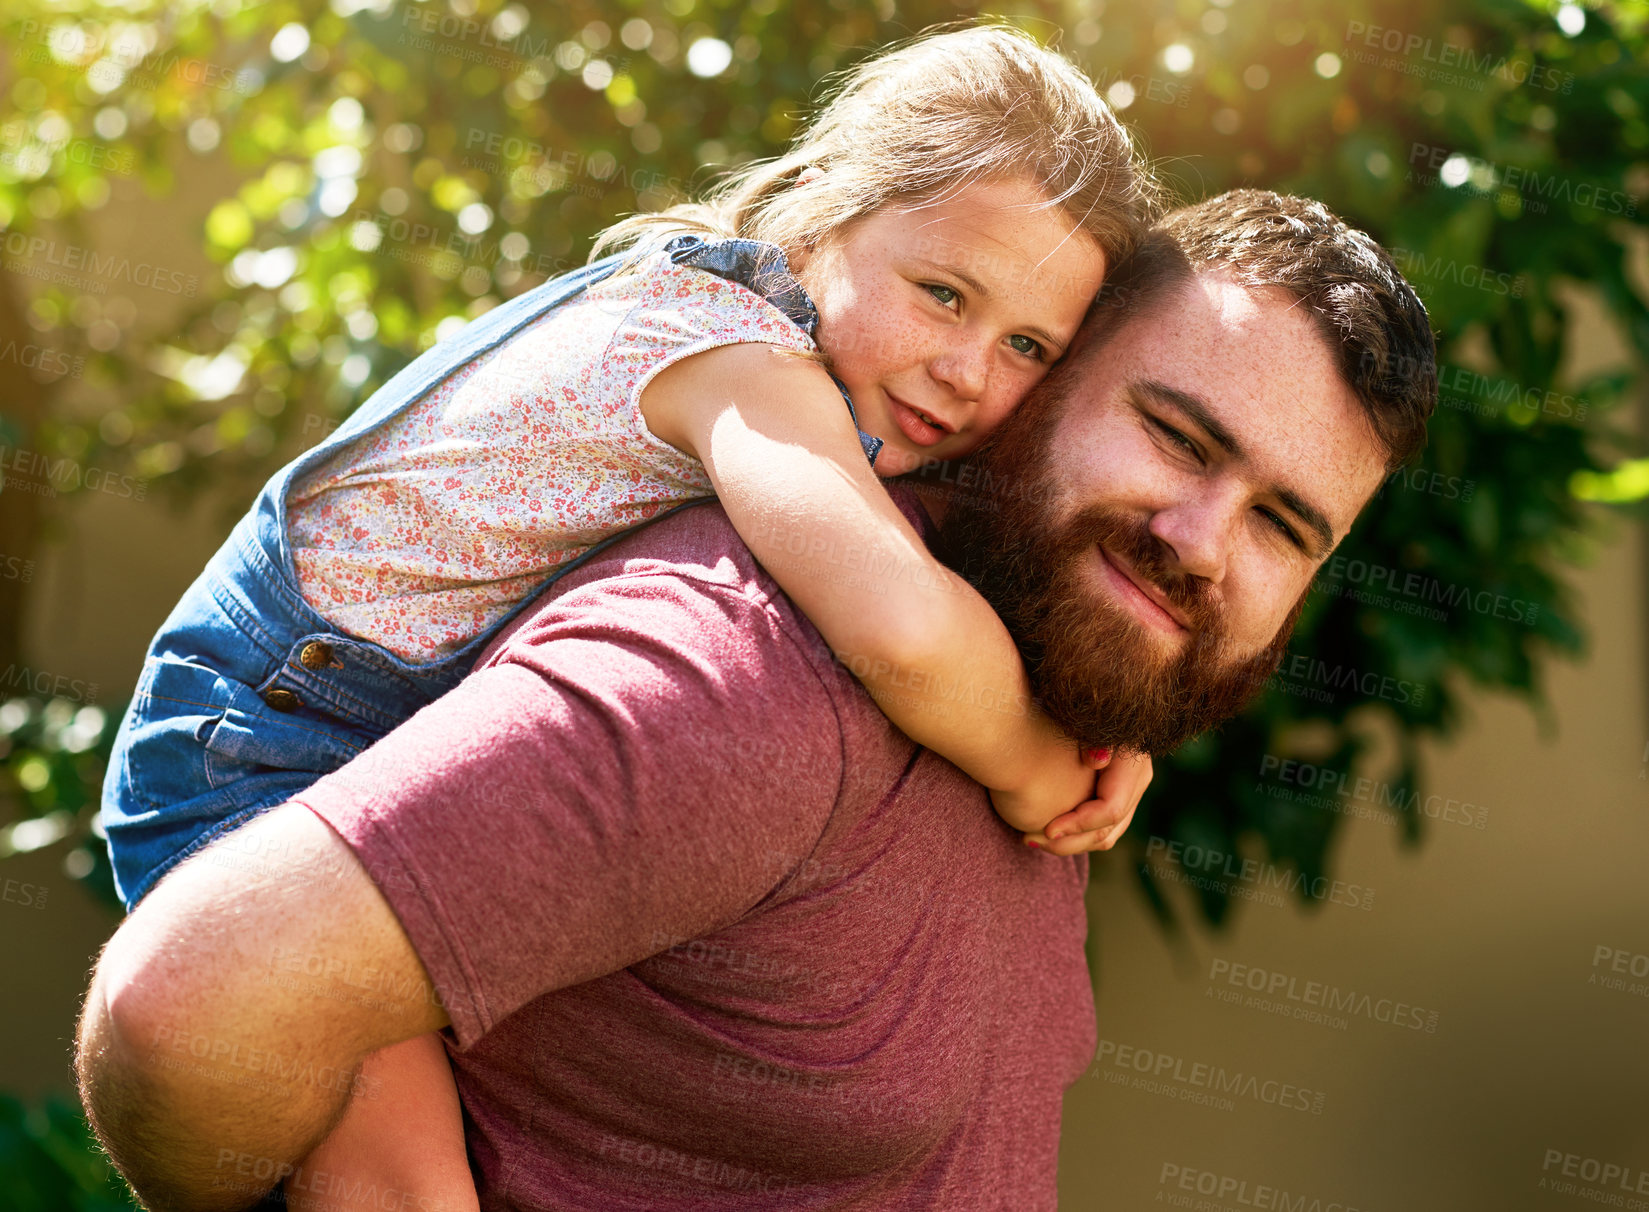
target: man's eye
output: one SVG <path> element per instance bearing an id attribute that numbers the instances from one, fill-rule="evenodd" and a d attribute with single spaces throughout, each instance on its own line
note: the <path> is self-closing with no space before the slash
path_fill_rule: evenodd
<path id="1" fill-rule="evenodd" d="M 1035 340 L 1021 334 L 1017 334 L 1009 338 L 1010 344 L 1017 352 L 1040 361 L 1044 360 L 1045 351 L 1042 345 Z"/>
<path id="2" fill-rule="evenodd" d="M 928 284 L 925 288 L 940 304 L 948 307 L 959 298 L 958 292 L 947 286 L 936 284 Z"/>
<path id="3" fill-rule="evenodd" d="M 1279 515 L 1268 509 L 1262 508 L 1258 510 L 1281 535 L 1295 546 L 1303 549 L 1303 545 L 1295 531 Z"/>
<path id="4" fill-rule="evenodd" d="M 1154 418 L 1149 418 L 1151 424 L 1172 443 L 1201 461 L 1200 452 L 1194 443 L 1178 430 Z"/>

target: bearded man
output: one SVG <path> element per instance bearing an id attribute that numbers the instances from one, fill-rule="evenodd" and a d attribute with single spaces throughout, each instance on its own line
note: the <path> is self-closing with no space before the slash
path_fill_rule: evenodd
<path id="1" fill-rule="evenodd" d="M 992 814 L 983 788 L 897 732 L 755 562 L 717 506 L 708 504 L 630 537 L 547 591 L 466 682 L 339 772 L 177 867 L 125 922 L 100 959 L 82 1021 L 79 1068 L 90 1117 L 121 1168 L 158 1208 L 239 1208 L 285 1177 L 359 1096 L 362 1058 L 402 1040 L 444 1031 L 483 1209 L 1053 1209 L 1061 1097 L 1092 1059 L 1096 1025 L 1083 946 L 1086 849 L 1115 840 L 1132 805 L 1096 809 L 1037 854 Z M 1418 449 L 1435 395 L 1434 348 L 1423 308 L 1383 251 L 1314 202 L 1244 190 L 1174 213 L 1117 272 L 1071 353 L 983 453 L 967 487 L 935 503 L 945 546 L 1019 639 L 1042 706 L 1082 744 L 1160 753 L 1235 712 L 1273 670 L 1312 577 L 1390 470 Z M 895 490 L 908 517 L 936 538 L 908 486 Z"/>
<path id="2" fill-rule="evenodd" d="M 944 519 L 945 555 L 989 600 L 1021 647 L 1042 705 L 1079 743 L 1163 754 L 1236 714 L 1265 685 L 1282 657 L 1316 571 L 1385 474 L 1418 453 L 1435 400 L 1435 352 L 1423 306 L 1372 239 L 1339 223 L 1320 204 L 1259 191 L 1236 191 L 1168 215 L 1106 286 L 1067 357 L 974 461 L 972 487 L 953 492 Z M 1313 330 L 1321 340 L 1305 362 L 1290 337 Z M 1360 444 L 1337 429 L 1363 427 Z"/>

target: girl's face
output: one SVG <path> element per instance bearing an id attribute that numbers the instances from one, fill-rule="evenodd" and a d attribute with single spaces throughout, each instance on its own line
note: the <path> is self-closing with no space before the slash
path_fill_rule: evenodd
<path id="1" fill-rule="evenodd" d="M 1025 181 L 976 183 L 946 201 L 909 211 L 879 210 L 853 223 L 819 247 L 791 259 L 819 311 L 818 341 L 853 398 L 861 429 L 886 442 L 875 464 L 879 476 L 899 475 L 936 459 L 956 458 L 973 450 L 1020 403 L 1068 347 L 1108 268 L 1097 243 Z"/>

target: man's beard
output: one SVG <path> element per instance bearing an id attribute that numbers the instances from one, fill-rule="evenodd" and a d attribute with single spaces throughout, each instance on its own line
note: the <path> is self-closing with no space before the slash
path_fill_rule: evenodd
<path id="1" fill-rule="evenodd" d="M 975 461 L 984 488 L 955 491 L 941 531 L 954 567 L 991 603 L 1020 648 L 1038 705 L 1080 745 L 1163 754 L 1236 714 L 1261 691 L 1277 667 L 1307 596 L 1303 593 L 1270 644 L 1256 654 L 1234 654 L 1221 597 L 1213 583 L 1177 569 L 1145 520 L 1104 504 L 1090 505 L 1056 526 L 1051 519 L 1059 503 L 1048 469 L 1045 437 L 1054 428 L 1045 408 L 1042 420 L 1013 416 Z M 1097 547 L 1115 554 L 1141 579 L 1156 587 L 1192 626 L 1178 652 L 1169 651 L 1129 609 L 1097 586 Z"/>

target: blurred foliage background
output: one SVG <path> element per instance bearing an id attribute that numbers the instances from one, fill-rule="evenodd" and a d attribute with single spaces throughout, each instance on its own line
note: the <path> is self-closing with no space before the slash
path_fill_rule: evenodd
<path id="1" fill-rule="evenodd" d="M 325 433 L 411 358 L 493 306 L 582 262 L 594 233 L 620 216 L 680 200 L 722 166 L 778 152 L 806 114 L 824 76 L 890 40 L 980 12 L 951 0 L 561 0 L 527 6 L 490 0 L 157 3 L 12 0 L 0 50 L 0 525 L 0 552 L 26 567 L 81 492 L 162 493 L 180 508 L 225 508 L 224 531 L 270 473 Z M 1369 776 L 1410 844 L 1425 825 L 1417 741 L 1451 731 L 1465 683 L 1514 692 L 1540 711 L 1542 663 L 1583 647 L 1563 578 L 1607 508 L 1638 518 L 1649 495 L 1649 469 L 1620 405 L 1642 388 L 1630 374 L 1577 382 L 1566 369 L 1577 286 L 1600 297 L 1644 363 L 1649 354 L 1643 271 L 1649 184 L 1649 6 L 1508 0 L 1037 0 L 988 10 L 1060 45 L 1087 69 L 1185 199 L 1247 183 L 1315 195 L 1391 248 L 1429 306 L 1445 371 L 1427 452 L 1383 490 L 1323 577 L 1273 690 L 1248 715 L 1166 760 L 1131 832 L 1141 887 L 1169 930 L 1179 929 L 1146 838 L 1265 856 L 1309 899 L 1330 865 L 1340 812 L 1282 796 L 1260 776 L 1263 755 Z M 61 845 L 67 874 L 110 896 L 94 803 L 116 707 L 107 712 L 10 677 L 0 707 L 0 793 L 10 804 L 0 855 Z M 0 1176 L 18 1172 L 16 1208 L 107 1207 L 107 1173 L 85 1170 L 72 1115 L 0 1105 Z M 179 182 L 218 182 L 197 240 L 214 268 L 202 274 L 108 250 L 98 237 L 128 189 L 181 202 Z M 27 669 L 20 639 L 31 580 L 0 567 L 0 667 Z M 157 332 L 134 286 L 185 301 L 184 319 Z M 1205 920 L 1224 922 L 1231 904 L 1218 881 L 1197 892 Z"/>

